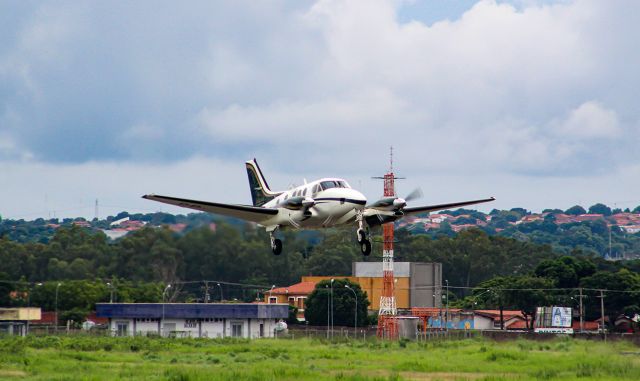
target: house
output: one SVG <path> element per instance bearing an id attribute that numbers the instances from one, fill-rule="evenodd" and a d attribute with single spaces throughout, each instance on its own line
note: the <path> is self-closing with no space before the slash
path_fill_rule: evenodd
<path id="1" fill-rule="evenodd" d="M 633 234 L 640 232 L 640 225 L 630 225 L 626 226 L 621 226 L 621 230 L 622 228 L 626 233 Z"/>
<path id="2" fill-rule="evenodd" d="M 604 219 L 604 215 L 602 214 L 580 214 L 582 215 L 575 216 L 575 221 L 578 222 L 595 221 Z"/>
<path id="3" fill-rule="evenodd" d="M 316 282 L 310 281 L 305 281 L 286 287 L 274 288 L 265 292 L 265 302 L 270 304 L 279 303 L 285 303 L 298 308 L 297 319 L 304 322 L 304 314 L 305 302 L 308 296 L 315 288 Z"/>
<path id="4" fill-rule="evenodd" d="M 554 215 L 556 224 L 563 224 L 572 223 L 576 222 L 575 216 L 571 215 L 563 214 L 559 213 Z"/>
<path id="5" fill-rule="evenodd" d="M 500 310 L 474 310 L 474 328 L 482 330 L 493 329 L 501 329 L 501 325 Z M 525 328 L 519 328 L 525 325 L 527 320 L 522 312 L 523 311 L 511 310 L 503 310 L 502 313 L 504 325 L 504 329 L 523 329 Z"/>
<path id="6" fill-rule="evenodd" d="M 177 337 L 216 338 L 232 337 L 251 338 L 273 337 L 276 325 L 280 320 L 288 318 L 288 306 L 284 304 L 242 303 L 235 304 L 231 303 L 98 303 L 95 308 L 98 317 L 107 319 L 110 332 L 115 336 L 154 335 Z"/>
<path id="7" fill-rule="evenodd" d="M 515 223 L 516 225 L 524 223 L 528 223 L 545 220 L 541 214 L 530 214 L 532 215 L 527 215 L 523 216 L 520 220 Z"/>

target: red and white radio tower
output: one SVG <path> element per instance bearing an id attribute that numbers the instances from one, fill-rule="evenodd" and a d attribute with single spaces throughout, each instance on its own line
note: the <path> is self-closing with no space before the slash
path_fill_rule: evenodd
<path id="1" fill-rule="evenodd" d="M 377 336 L 381 338 L 394 339 L 398 338 L 397 311 L 394 289 L 393 252 L 394 230 L 394 222 L 383 224 L 383 262 L 382 266 L 383 272 L 383 287 L 380 299 L 377 333 Z M 395 177 L 393 170 L 393 147 L 391 147 L 390 154 L 390 167 L 389 172 L 382 177 L 384 181 L 384 197 L 395 197 L 394 181 L 399 178 Z"/>

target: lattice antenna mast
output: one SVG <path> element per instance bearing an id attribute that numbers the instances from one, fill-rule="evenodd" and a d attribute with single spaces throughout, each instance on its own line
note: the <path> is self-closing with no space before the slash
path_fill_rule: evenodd
<path id="1" fill-rule="evenodd" d="M 377 332 L 378 337 L 392 339 L 398 338 L 397 313 L 397 309 L 394 288 L 393 252 L 394 230 L 394 222 L 383 224 L 383 261 L 382 265 L 383 273 L 383 289 L 381 294 L 379 312 Z M 389 172 L 382 177 L 384 181 L 384 197 L 395 197 L 395 179 L 399 179 L 393 174 L 393 149 L 391 146 L 390 153 L 390 163 Z"/>

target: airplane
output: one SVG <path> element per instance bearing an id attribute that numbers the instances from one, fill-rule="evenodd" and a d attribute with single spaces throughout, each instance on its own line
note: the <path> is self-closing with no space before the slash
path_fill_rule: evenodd
<path id="1" fill-rule="evenodd" d="M 151 194 L 144 195 L 143 198 L 186 208 L 233 217 L 256 223 L 264 227 L 270 236 L 272 252 L 276 255 L 281 254 L 283 246 L 281 240 L 275 237 L 276 231 L 286 229 L 317 229 L 348 225 L 357 226 L 356 235 L 362 254 L 366 256 L 371 253 L 370 228 L 381 224 L 393 222 L 406 216 L 494 201 L 493 197 L 485 199 L 414 207 L 407 207 L 407 202 L 421 196 L 419 189 L 404 198 L 396 197 L 384 197 L 369 205 L 365 196 L 350 186 L 343 178 L 322 178 L 285 191 L 272 191 L 267 182 L 255 158 L 245 163 L 248 176 L 253 205 L 229 204 L 194 200 Z"/>

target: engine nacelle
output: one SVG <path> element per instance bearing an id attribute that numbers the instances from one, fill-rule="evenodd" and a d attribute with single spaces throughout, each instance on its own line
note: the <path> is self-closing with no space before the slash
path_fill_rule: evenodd
<path id="1" fill-rule="evenodd" d="M 297 197 L 293 197 L 286 200 L 280 203 L 279 206 L 292 210 L 308 209 L 315 205 L 315 200 L 308 197 L 299 196 Z"/>
<path id="2" fill-rule="evenodd" d="M 407 203 L 405 199 L 393 197 L 385 197 L 378 200 L 372 204 L 367 207 L 369 207 L 377 210 L 384 211 L 398 211 L 405 207 Z"/>

